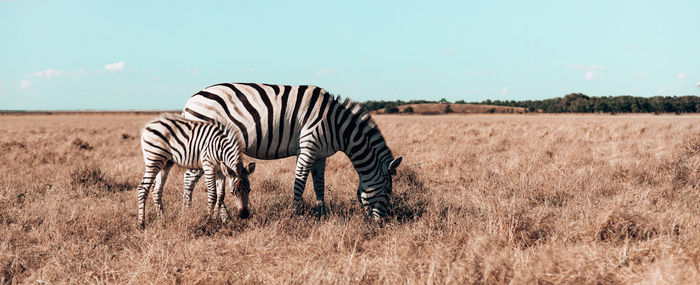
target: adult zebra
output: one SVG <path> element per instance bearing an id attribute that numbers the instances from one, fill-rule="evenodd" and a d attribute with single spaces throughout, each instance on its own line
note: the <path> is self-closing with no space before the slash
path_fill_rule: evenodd
<path id="1" fill-rule="evenodd" d="M 326 212 L 324 197 L 324 171 L 327 157 L 341 150 L 349 157 L 359 176 L 357 197 L 367 213 L 376 220 L 387 215 L 392 187 L 391 177 L 403 158 L 394 158 L 378 128 L 368 113 L 363 110 L 360 105 L 347 99 L 342 102 L 323 89 L 315 86 L 305 85 L 294 86 L 247 83 L 223 83 L 210 86 L 194 94 L 186 103 L 183 112 L 185 118 L 204 121 L 215 120 L 229 121 L 240 130 L 244 153 L 254 158 L 265 159 L 277 159 L 297 155 L 295 175 L 294 192 L 295 207 L 300 204 L 309 172 L 312 176 L 317 202 L 317 212 L 322 215 Z M 202 172 L 192 168 L 185 173 L 185 190 L 183 194 L 189 202 L 193 187 Z"/>

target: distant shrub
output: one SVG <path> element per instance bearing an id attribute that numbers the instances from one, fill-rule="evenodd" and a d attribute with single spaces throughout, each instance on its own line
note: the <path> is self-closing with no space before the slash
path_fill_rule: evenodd
<path id="1" fill-rule="evenodd" d="M 77 138 L 73 140 L 72 144 L 82 150 L 92 150 L 93 148 L 88 142 L 84 141 L 80 138 Z"/>
<path id="2" fill-rule="evenodd" d="M 9 151 L 11 149 L 15 147 L 20 148 L 25 148 L 25 144 L 16 141 L 12 141 L 3 144 L 3 148 L 5 151 Z"/>
<path id="3" fill-rule="evenodd" d="M 399 109 L 395 106 L 391 106 L 393 107 L 389 107 L 386 109 L 386 113 L 388 114 L 392 114 L 399 113 Z"/>
<path id="4" fill-rule="evenodd" d="M 413 114 L 414 112 L 414 110 L 412 106 L 410 106 L 406 107 L 403 111 L 404 113 Z"/>
<path id="5" fill-rule="evenodd" d="M 444 113 L 451 113 L 455 112 L 451 109 L 451 105 L 450 104 L 446 104 L 444 111 Z"/>
<path id="6" fill-rule="evenodd" d="M 494 108 L 489 108 L 487 111 L 487 113 L 495 113 L 496 109 Z"/>

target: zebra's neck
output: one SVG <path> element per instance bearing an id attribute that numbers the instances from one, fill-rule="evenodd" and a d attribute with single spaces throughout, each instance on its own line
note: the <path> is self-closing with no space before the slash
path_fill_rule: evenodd
<path id="1" fill-rule="evenodd" d="M 387 163 L 393 160 L 393 156 L 378 128 L 367 113 L 352 105 L 342 104 L 334 117 L 336 120 L 335 124 L 340 133 L 342 150 L 348 157 L 351 161 L 358 174 L 362 184 L 370 183 L 379 179 L 381 175 L 380 169 L 384 163 Z"/>
<path id="2" fill-rule="evenodd" d="M 220 133 L 216 134 L 214 139 L 210 148 L 214 153 L 212 154 L 215 160 L 223 164 L 230 169 L 234 170 L 237 163 L 240 159 L 239 146 L 236 138 L 233 133 L 229 130 L 220 130 Z"/>
<path id="3" fill-rule="evenodd" d="M 209 157 L 214 160 L 218 162 L 223 162 L 223 158 L 221 148 L 221 140 L 220 136 L 216 135 L 212 138 L 212 140 L 208 142 L 207 147 L 207 152 L 209 153 Z"/>
<path id="4" fill-rule="evenodd" d="M 389 163 L 393 158 L 392 154 L 385 145 L 379 146 L 374 146 L 370 143 L 367 143 L 360 148 L 359 152 L 353 153 L 346 153 L 350 159 L 359 176 L 361 183 L 366 184 L 377 180 L 381 177 L 381 172 L 380 170 L 383 165 Z"/>

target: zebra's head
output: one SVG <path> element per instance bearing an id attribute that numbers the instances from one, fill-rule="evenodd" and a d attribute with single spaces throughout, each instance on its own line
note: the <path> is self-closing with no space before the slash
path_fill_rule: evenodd
<path id="1" fill-rule="evenodd" d="M 248 210 L 248 206 L 250 187 L 249 175 L 255 171 L 255 162 L 250 162 L 247 169 L 242 162 L 237 164 L 232 168 L 226 167 L 225 175 L 227 180 L 227 184 L 231 187 L 230 191 L 234 198 L 235 203 L 239 211 L 238 216 L 243 219 L 250 217 L 250 211 Z"/>
<path id="2" fill-rule="evenodd" d="M 366 180 L 361 177 L 358 192 L 358 199 L 367 213 L 369 215 L 375 220 L 380 220 L 388 215 L 389 212 L 390 198 L 392 191 L 392 178 L 396 173 L 396 169 L 400 164 L 402 160 L 402 156 L 388 162 L 380 163 L 379 164 L 371 178 Z"/>

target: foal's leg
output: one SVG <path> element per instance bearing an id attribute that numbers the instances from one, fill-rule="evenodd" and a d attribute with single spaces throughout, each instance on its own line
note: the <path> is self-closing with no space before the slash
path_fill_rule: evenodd
<path id="1" fill-rule="evenodd" d="M 226 222 L 230 217 L 225 205 L 225 178 L 221 171 L 217 171 L 216 176 L 216 200 L 217 198 L 216 204 L 219 211 L 219 215 L 222 222 Z"/>
<path id="2" fill-rule="evenodd" d="M 216 201 L 217 196 L 217 192 L 216 187 L 217 187 L 216 176 L 216 171 L 213 163 L 205 161 L 201 164 L 203 164 L 203 169 L 205 178 L 205 182 L 207 187 L 208 214 L 211 219 L 213 213 Z"/>
<path id="3" fill-rule="evenodd" d="M 198 181 L 204 173 L 203 169 L 188 169 L 184 175 L 184 180 L 183 203 L 183 208 L 189 208 L 191 204 L 192 198 L 192 193 L 195 186 Z"/>

